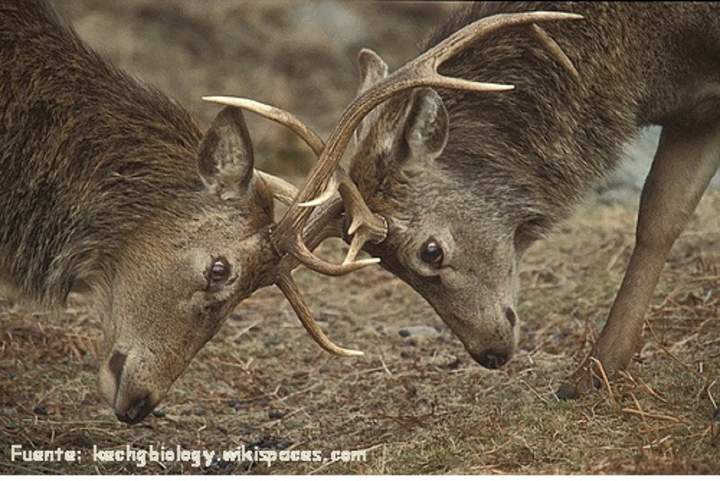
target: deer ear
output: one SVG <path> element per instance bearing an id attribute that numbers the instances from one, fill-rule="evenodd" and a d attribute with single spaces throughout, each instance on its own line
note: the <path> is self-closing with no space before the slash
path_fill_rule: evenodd
<path id="1" fill-rule="evenodd" d="M 254 160 L 251 139 L 241 109 L 233 107 L 225 107 L 216 116 L 201 143 L 198 161 L 199 172 L 208 189 L 214 191 L 224 200 L 239 198 L 247 192 L 252 177 Z"/>
<path id="2" fill-rule="evenodd" d="M 357 94 L 359 95 L 384 79 L 388 76 L 388 66 L 378 54 L 368 48 L 363 48 L 358 55 L 358 60 L 360 76 L 360 83 Z M 369 129 L 378 117 L 382 107 L 377 107 L 365 117 L 355 130 L 353 138 L 356 146 L 366 136 Z"/>
<path id="3" fill-rule="evenodd" d="M 409 161 L 418 160 L 433 160 L 441 154 L 447 144 L 449 129 L 449 118 L 448 113 L 440 96 L 431 88 L 420 88 L 413 91 L 405 123 L 403 135 L 408 149 Z"/>
<path id="4" fill-rule="evenodd" d="M 380 56 L 371 49 L 363 48 L 358 55 L 358 60 L 361 82 L 358 91 L 359 95 L 388 76 L 388 66 Z"/>

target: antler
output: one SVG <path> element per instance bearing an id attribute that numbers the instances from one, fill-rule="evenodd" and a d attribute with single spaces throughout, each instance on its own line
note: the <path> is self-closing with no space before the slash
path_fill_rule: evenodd
<path id="1" fill-rule="evenodd" d="M 311 338 L 326 351 L 339 356 L 353 356 L 364 355 L 361 351 L 347 349 L 337 345 L 325 335 L 316 322 L 302 294 L 292 278 L 291 272 L 297 265 L 298 261 L 321 272 L 325 272 L 324 261 L 316 257 L 306 245 L 303 234 L 299 233 L 297 240 L 297 250 L 282 259 L 277 269 L 275 283 L 283 293 Z M 229 105 L 248 110 L 286 126 L 298 135 L 319 156 L 324 148 L 324 142 L 317 134 L 289 112 L 254 100 L 219 96 L 202 98 L 207 101 Z M 341 212 L 341 204 L 327 204 L 318 214 L 312 218 L 304 230 L 309 235 L 311 249 L 315 247 L 327 238 L 341 235 L 341 228 L 332 224 L 333 219 L 338 219 Z M 362 222 L 357 220 L 361 214 L 371 218 L 372 214 L 364 203 L 362 197 L 343 170 L 339 170 L 339 177 L 344 199 L 350 212 L 359 212 L 358 217 L 353 216 L 352 233 L 361 228 Z M 297 189 L 286 181 L 256 169 L 258 176 L 270 185 L 274 196 L 281 201 L 288 204 L 296 197 Z M 372 232 L 359 231 L 354 238 L 344 264 L 348 264 L 357 254 L 362 246 L 356 247 L 360 238 L 367 239 L 375 237 Z"/>
<path id="2" fill-rule="evenodd" d="M 286 205 L 290 205 L 296 196 L 297 196 L 298 190 L 295 186 L 284 180 L 261 170 L 255 169 L 254 171 L 257 176 L 270 187 L 273 197 Z"/>
<path id="3" fill-rule="evenodd" d="M 536 24 L 532 24 L 532 30 L 536 37 L 543 45 L 547 50 L 570 75 L 574 80 L 579 82 L 580 78 L 579 73 L 572 62 L 557 43 L 546 31 Z"/>
<path id="4" fill-rule="evenodd" d="M 501 14 L 479 20 L 466 26 L 405 65 L 355 99 L 344 112 L 330 136 L 319 160 L 309 174 L 305 183 L 298 196 L 298 201 L 290 207 L 278 224 L 272 236 L 277 245 L 286 248 L 286 252 L 292 252 L 296 233 L 300 232 L 310 213 L 310 209 L 304 209 L 302 204 L 323 194 L 323 190 L 334 175 L 355 129 L 362 119 L 373 109 L 391 97 L 401 92 L 421 86 L 427 86 L 481 92 L 499 92 L 514 89 L 512 85 L 478 82 L 449 77 L 438 73 L 438 68 L 447 60 L 473 42 L 504 28 L 540 22 L 583 18 L 579 15 L 561 12 L 529 12 L 513 14 Z"/>
<path id="5" fill-rule="evenodd" d="M 353 183 L 339 167 L 339 163 L 346 149 L 355 128 L 366 115 L 385 100 L 401 92 L 414 88 L 424 86 L 482 92 L 496 92 L 512 90 L 514 85 L 478 82 L 450 77 L 438 73 L 438 68 L 447 60 L 470 44 L 503 28 L 549 21 L 580 19 L 581 15 L 562 12 L 529 12 L 510 14 L 500 14 L 484 18 L 466 26 L 405 65 L 355 99 L 343 113 L 324 149 L 320 137 L 293 115 L 280 109 L 251 100 L 231 97 L 205 97 L 205 100 L 247 109 L 283 124 L 298 134 L 320 158 L 309 174 L 295 201 L 289 208 L 272 233 L 272 239 L 279 251 L 290 253 L 311 269 L 330 275 L 343 275 L 379 261 L 375 259 L 355 261 L 354 258 L 366 240 L 382 241 L 387 234 L 387 224 L 384 218 L 371 213 Z M 352 227 L 359 230 L 353 240 L 348 255 L 342 264 L 333 264 L 316 257 L 305 245 L 300 233 L 312 210 L 306 208 L 315 206 L 330 199 L 338 190 L 346 202 L 350 214 L 354 214 Z M 560 47 L 551 49 L 555 55 Z M 544 38 L 545 44 L 553 45 Z"/>

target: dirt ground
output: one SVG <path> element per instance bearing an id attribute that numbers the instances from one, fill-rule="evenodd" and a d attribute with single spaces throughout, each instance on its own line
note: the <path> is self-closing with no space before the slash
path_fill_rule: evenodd
<path id="1" fill-rule="evenodd" d="M 536 244 L 525 258 L 521 274 L 521 343 L 514 361 L 498 372 L 478 367 L 423 299 L 389 274 L 376 267 L 334 280 L 299 269 L 296 276 L 324 330 L 341 345 L 364 350 L 365 357 L 340 360 L 321 351 L 309 338 L 278 291 L 266 288 L 241 304 L 214 339 L 199 354 L 154 414 L 132 428 L 118 422 L 96 392 L 98 326 L 79 307 L 57 314 L 27 311 L 0 299 L 0 473 L 321 473 L 405 474 L 436 473 L 720 473 L 720 231 L 720 193 L 708 194 L 673 250 L 647 318 L 644 347 L 624 378 L 578 401 L 557 401 L 554 391 L 583 355 L 603 324 L 632 249 L 635 206 L 588 201 L 547 240 Z M 207 122 L 215 110 L 199 101 L 200 95 L 217 91 L 250 95 L 295 109 L 325 132 L 355 89 L 354 53 L 374 34 L 381 36 L 396 65 L 411 54 L 425 31 L 452 7 L 397 5 L 323 3 L 304 15 L 277 3 L 173 2 L 79 0 L 60 4 L 86 40 L 131 72 L 159 85 Z M 128 445 L 140 449 L 155 447 L 222 450 L 238 448 L 312 450 L 366 450 L 365 461 L 252 463 L 215 460 L 210 466 L 196 467 L 180 462 L 152 462 L 142 468 L 126 462 L 93 463 L 92 448 L 121 449 Z M 314 81 L 301 61 L 263 87 L 263 75 L 282 70 L 276 65 L 281 51 L 299 47 L 302 16 L 322 14 L 357 15 L 375 30 L 344 44 Z M 303 154 L 288 149 L 285 133 L 258 122 L 251 124 L 261 164 L 292 175 L 297 167 L 287 161 Z M 10 462 L 11 444 L 30 449 L 71 449 L 83 452 L 80 463 Z M 272 39 L 271 29 L 284 28 L 293 39 L 267 43 L 243 61 L 226 36 L 248 43 L 247 37 Z M 260 73 L 244 76 L 248 89 L 230 88 L 237 67 L 260 64 Z M 339 243 L 327 243 L 320 252 L 340 257 Z M 321 40 L 316 41 L 313 56 L 323 52 Z M 316 93 L 327 84 L 330 97 Z M 194 34 L 181 42 L 180 31 Z M 406 27 L 392 30 L 393 21 Z"/>

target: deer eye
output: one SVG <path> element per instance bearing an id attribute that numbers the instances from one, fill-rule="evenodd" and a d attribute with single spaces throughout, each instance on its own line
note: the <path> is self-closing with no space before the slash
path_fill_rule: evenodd
<path id="1" fill-rule="evenodd" d="M 420 258 L 423 262 L 439 267 L 442 263 L 444 255 L 443 249 L 440 245 L 434 238 L 430 238 L 425 242 L 421 248 L 420 253 Z"/>
<path id="2" fill-rule="evenodd" d="M 231 272 L 231 266 L 225 258 L 221 257 L 213 260 L 206 274 L 206 276 L 209 285 L 223 283 L 228 280 Z"/>

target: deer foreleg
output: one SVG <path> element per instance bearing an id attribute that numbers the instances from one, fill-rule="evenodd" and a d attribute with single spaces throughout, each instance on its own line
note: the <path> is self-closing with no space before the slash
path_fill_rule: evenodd
<path id="1" fill-rule="evenodd" d="M 591 352 L 590 356 L 558 391 L 558 396 L 562 398 L 575 398 L 597 384 L 598 366 L 591 358 L 598 360 L 609 377 L 627 367 L 633 355 L 641 346 L 642 330 L 646 313 L 660 275 L 673 243 L 685 227 L 710 181 L 720 165 L 720 125 L 715 124 L 711 127 L 692 129 L 682 126 L 666 126 L 662 132 L 659 145 L 649 174 L 644 185 L 641 197 L 636 234 L 636 243 L 619 292 L 611 309 L 608 320 Z"/>

